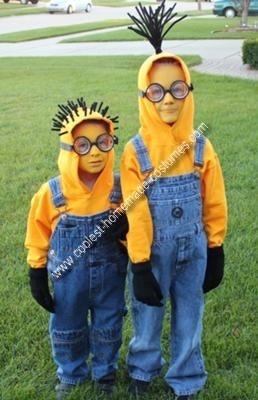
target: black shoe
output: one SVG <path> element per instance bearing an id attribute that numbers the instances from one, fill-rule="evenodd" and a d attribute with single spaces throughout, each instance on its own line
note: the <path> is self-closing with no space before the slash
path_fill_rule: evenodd
<path id="1" fill-rule="evenodd" d="M 129 387 L 129 393 L 137 397 L 137 396 L 141 396 L 147 393 L 150 383 L 150 382 L 135 379 L 131 379 L 131 381 Z"/>
<path id="2" fill-rule="evenodd" d="M 96 381 L 96 385 L 97 389 L 107 395 L 111 395 L 113 392 L 115 385 L 115 377 L 116 377 L 115 373 L 111 373 Z"/>
<path id="3" fill-rule="evenodd" d="M 181 396 L 177 396 L 176 395 L 175 400 L 189 400 L 193 399 L 193 396 L 189 395 L 181 395 L 183 396 L 179 395 Z"/>
<path id="4" fill-rule="evenodd" d="M 69 395 L 71 391 L 75 386 L 75 385 L 64 383 L 60 383 L 55 386 L 56 396 L 56 400 L 61 400 L 66 399 Z"/>

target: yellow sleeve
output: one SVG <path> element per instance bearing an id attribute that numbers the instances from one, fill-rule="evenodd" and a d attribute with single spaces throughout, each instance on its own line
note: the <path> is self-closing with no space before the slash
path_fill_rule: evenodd
<path id="1" fill-rule="evenodd" d="M 25 246 L 28 250 L 27 262 L 31 267 L 38 268 L 46 267 L 47 256 L 50 238 L 52 233 L 52 225 L 55 212 L 51 199 L 51 195 L 48 183 L 45 183 L 37 193 L 33 196 L 27 222 L 27 229 L 25 241 Z"/>
<path id="2" fill-rule="evenodd" d="M 222 245 L 225 238 L 227 227 L 227 204 L 225 190 L 224 181 L 220 164 L 218 157 L 209 141 L 207 139 L 206 144 L 205 155 L 206 163 L 204 171 L 202 173 L 202 187 L 203 209 L 203 222 L 208 241 L 208 247 L 216 247 Z"/>
<path id="3" fill-rule="evenodd" d="M 147 198 L 143 192 L 142 183 L 145 177 L 141 174 L 134 150 L 130 142 L 126 144 L 121 161 L 121 184 L 124 203 L 124 208 L 127 214 L 129 225 L 129 231 L 127 235 L 127 244 L 129 257 L 133 263 L 137 263 L 147 261 L 150 259 L 151 247 L 153 239 L 153 229 L 152 220 Z"/>

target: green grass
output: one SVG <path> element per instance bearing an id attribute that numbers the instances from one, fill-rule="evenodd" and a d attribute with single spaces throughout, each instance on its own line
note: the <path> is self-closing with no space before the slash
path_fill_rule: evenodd
<path id="1" fill-rule="evenodd" d="M 258 34 L 257 31 L 245 32 L 226 32 L 225 27 L 227 24 L 229 28 L 239 27 L 240 22 L 240 18 L 228 19 L 223 18 L 216 19 L 204 19 L 206 18 L 199 19 L 197 18 L 184 20 L 174 26 L 172 30 L 166 35 L 166 40 L 197 39 L 235 39 L 256 38 Z M 65 42 L 90 42 L 97 41 L 95 42 L 104 41 L 134 41 L 143 40 L 143 38 L 130 30 L 126 29 L 122 29 L 121 31 L 91 34 L 71 39 L 66 39 Z M 255 21 L 255 17 L 249 17 L 249 24 Z"/>
<path id="2" fill-rule="evenodd" d="M 39 7 L 35 6 L 30 3 L 27 5 L 23 5 L 18 2 L 16 3 L 2 3 L 1 1 L 0 6 L 0 17 L 14 16 L 32 14 L 38 14 L 47 12 L 45 7 Z"/>
<path id="3" fill-rule="evenodd" d="M 58 136 L 50 130 L 51 120 L 57 110 L 57 104 L 82 95 L 89 101 L 101 100 L 110 105 L 110 112 L 120 115 L 119 144 L 117 150 L 116 169 L 125 142 L 138 131 L 137 96 L 137 72 L 141 63 L 146 57 L 78 57 L 1 59 L 0 74 L 1 178 L 0 216 L 1 224 L 1 261 L 0 272 L 1 314 L 0 325 L 1 339 L 0 365 L 1 387 L 1 400 L 54 400 L 55 368 L 51 358 L 48 331 L 48 316 L 31 298 L 27 277 L 26 253 L 23 247 L 27 215 L 32 195 L 44 181 L 57 174 Z M 196 109 L 195 126 L 203 122 L 210 127 L 209 136 L 220 158 L 224 173 L 229 207 L 229 229 L 225 244 L 226 260 L 225 280 L 219 288 L 206 296 L 203 345 L 209 377 L 205 391 L 198 396 L 198 400 L 257 400 L 257 346 L 258 340 L 256 308 L 257 296 L 257 185 L 254 179 L 258 169 L 256 152 L 257 146 L 257 100 L 258 82 L 201 74 L 192 72 Z M 125 364 L 128 342 L 132 334 L 130 314 L 126 319 L 124 329 L 124 338 L 119 365 L 119 385 L 114 400 L 129 400 Z M 83 388 L 77 389 L 70 398 L 74 400 L 101 400 L 102 396 L 95 393 L 90 382 Z M 151 393 L 146 400 L 169 400 L 162 378 L 158 378 L 152 385 Z M 169 320 L 168 315 L 164 327 L 163 344 L 165 359 L 169 358 Z M 196 60 L 192 57 L 185 60 L 191 63 Z"/>
<path id="4" fill-rule="evenodd" d="M 113 27 L 123 27 L 119 31 L 88 34 L 77 38 L 66 39 L 62 42 L 83 42 L 116 41 L 125 41 L 132 40 L 132 41 L 143 40 L 144 39 L 125 27 L 133 22 L 129 19 L 122 19 L 120 20 L 110 20 L 65 26 L 26 30 L 18 32 L 8 33 L 0 35 L 0 42 L 20 42 L 67 35 L 105 29 Z M 225 26 L 232 28 L 239 26 L 239 18 L 229 20 L 224 18 L 218 19 L 196 19 L 183 20 L 180 24 L 176 25 L 171 32 L 169 32 L 166 38 L 168 40 L 173 39 L 177 40 L 184 39 L 234 39 L 257 38 L 257 31 L 245 32 L 229 32 L 225 31 Z M 249 24 L 254 23 L 256 17 L 249 17 Z"/>
<path id="5" fill-rule="evenodd" d="M 0 35 L 0 42 L 20 42 L 47 38 L 60 36 L 72 34 L 77 33 L 92 31 L 100 29 L 107 29 L 113 27 L 117 27 L 126 25 L 130 24 L 130 20 L 126 19 L 122 19 L 120 20 L 110 20 L 95 22 L 73 25 L 56 27 L 52 27 L 37 29 L 33 29 L 26 31 L 16 32 L 4 34 Z"/>

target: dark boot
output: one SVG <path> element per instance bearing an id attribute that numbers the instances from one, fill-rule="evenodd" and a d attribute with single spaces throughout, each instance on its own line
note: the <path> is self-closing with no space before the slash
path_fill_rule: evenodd
<path id="1" fill-rule="evenodd" d="M 115 385 L 115 380 L 116 376 L 115 373 L 111 373 L 96 381 L 96 386 L 98 390 L 107 395 L 111 395 L 113 392 Z"/>
<path id="2" fill-rule="evenodd" d="M 60 383 L 55 386 L 56 396 L 56 400 L 61 400 L 66 399 L 69 395 L 71 391 L 75 386 L 75 385 L 64 383 Z"/>
<path id="3" fill-rule="evenodd" d="M 142 396 L 147 393 L 150 383 L 150 382 L 135 379 L 131 379 L 131 381 L 129 387 L 129 393 L 136 397 L 138 396 Z"/>

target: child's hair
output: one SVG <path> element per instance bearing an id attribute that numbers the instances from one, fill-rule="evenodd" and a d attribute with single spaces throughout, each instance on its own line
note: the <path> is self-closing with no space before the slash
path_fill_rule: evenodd
<path id="1" fill-rule="evenodd" d="M 103 125 L 105 128 L 107 133 L 110 133 L 110 128 L 109 124 L 105 121 L 100 119 L 85 119 L 87 120 L 83 120 L 73 128 L 72 132 L 70 133 L 74 134 L 73 133 L 74 128 L 78 127 L 79 126 L 84 125 L 84 126 L 98 123 L 99 124 Z"/>
<path id="2" fill-rule="evenodd" d="M 178 66 L 181 70 L 182 68 L 182 67 L 180 63 L 176 60 L 168 57 L 166 57 L 158 59 L 153 62 L 152 67 L 159 65 L 173 65 Z M 150 75 L 150 73 L 152 68 L 151 68 L 149 72 Z"/>
<path id="3" fill-rule="evenodd" d="M 168 57 L 166 57 L 158 59 L 153 62 L 153 65 L 162 64 L 167 64 L 176 65 L 180 67 L 181 69 L 181 67 L 180 63 L 176 60 Z"/>

